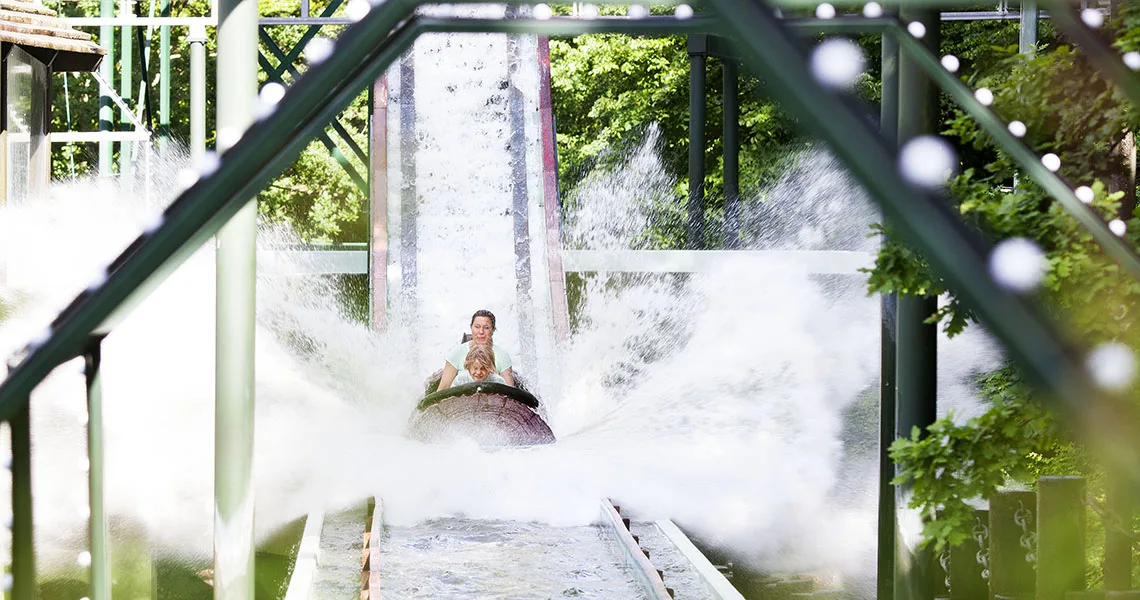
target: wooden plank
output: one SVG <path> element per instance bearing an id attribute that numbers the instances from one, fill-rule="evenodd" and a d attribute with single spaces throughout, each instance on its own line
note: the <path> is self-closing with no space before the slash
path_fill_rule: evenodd
<path id="1" fill-rule="evenodd" d="M 676 549 L 682 554 L 689 565 L 698 575 L 713 596 L 714 600 L 745 600 L 745 598 L 707 558 L 671 520 L 659 520 L 654 523 Z"/>
<path id="2" fill-rule="evenodd" d="M 630 567 L 633 571 L 648 598 L 652 600 L 671 600 L 671 597 L 655 567 L 650 562 L 623 522 L 622 518 L 610 500 L 602 497 L 601 502 L 602 522 L 608 525 Z"/>

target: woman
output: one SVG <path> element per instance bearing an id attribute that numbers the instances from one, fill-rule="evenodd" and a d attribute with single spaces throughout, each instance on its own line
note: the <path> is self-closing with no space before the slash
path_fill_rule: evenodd
<path id="1" fill-rule="evenodd" d="M 472 317 L 470 326 L 472 339 L 456 347 L 448 354 L 437 390 L 445 390 L 451 386 L 459 370 L 464 367 L 467 354 L 471 346 L 475 344 L 486 344 L 491 345 L 495 360 L 495 369 L 508 385 L 515 385 L 513 377 L 511 357 L 505 349 L 494 345 L 492 340 L 495 329 L 495 316 L 489 310 L 477 310 Z"/>

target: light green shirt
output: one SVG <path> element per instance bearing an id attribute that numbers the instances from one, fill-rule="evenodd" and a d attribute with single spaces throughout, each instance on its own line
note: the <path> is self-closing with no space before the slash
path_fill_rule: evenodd
<path id="1" fill-rule="evenodd" d="M 453 387 L 469 383 L 477 382 L 468 371 L 462 370 L 457 375 L 452 384 Z M 504 378 L 497 374 L 491 372 L 483 382 L 496 383 L 507 385 Z"/>
<path id="2" fill-rule="evenodd" d="M 465 370 L 464 364 L 471 342 L 466 342 L 455 347 L 448 355 L 446 361 L 459 371 Z M 495 367 L 497 373 L 501 373 L 513 366 L 512 360 L 509 353 L 504 349 L 492 343 L 492 349 L 495 356 Z"/>

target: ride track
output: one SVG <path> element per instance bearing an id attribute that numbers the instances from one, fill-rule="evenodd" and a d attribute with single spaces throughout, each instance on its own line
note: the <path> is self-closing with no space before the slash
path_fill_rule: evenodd
<path id="1" fill-rule="evenodd" d="M 197 180 L 165 210 L 158 225 L 142 234 L 108 267 L 106 280 L 80 294 L 52 323 L 49 329 L 9 362 L 9 374 L 0 385 L 0 418 L 11 423 L 13 446 L 13 597 L 30 598 L 34 592 L 31 504 L 29 395 L 57 365 L 84 354 L 97 373 L 99 342 L 140 299 L 250 201 L 262 187 L 294 161 L 319 131 L 424 32 L 473 31 L 559 35 L 594 33 L 715 33 L 730 38 L 746 66 L 767 80 L 770 94 L 826 142 L 879 204 L 899 236 L 919 250 L 956 293 L 979 315 L 1030 379 L 1051 393 L 1047 396 L 1084 429 L 1115 470 L 1140 484 L 1140 421 L 1134 407 L 1093 383 L 1084 366 L 1085 353 L 1067 342 L 1033 297 L 1008 293 L 986 274 L 990 245 L 957 219 L 937 191 L 909 185 L 897 168 L 897 151 L 883 140 L 849 98 L 827 90 L 811 77 L 803 49 L 788 29 L 812 33 L 876 29 L 891 37 L 935 80 L 947 86 L 1003 145 L 1012 141 L 998 132 L 991 112 L 963 95 L 961 82 L 938 67 L 937 58 L 913 41 L 894 19 L 837 19 L 829 21 L 786 22 L 759 0 L 709 0 L 715 18 L 497 20 L 425 18 L 415 15 L 416 0 L 391 0 L 375 7 L 341 36 L 329 58 L 303 75 L 268 116 L 254 123 L 217 162 L 204 165 Z M 1108 253 L 1133 277 L 1140 273 L 1140 257 L 1109 231 L 1102 220 L 1072 202 L 1072 188 L 1054 176 L 1044 174 L 1018 145 L 1007 150 L 1081 221 Z M 1140 100 L 1140 88 L 1135 75 L 1120 68 L 1118 55 L 1076 21 L 1068 4 L 1055 0 L 1048 3 L 1052 15 L 1104 66 L 1134 103 Z M 98 398 L 98 377 L 89 376 L 89 394 Z M 934 4 L 916 1 L 908 7 Z"/>

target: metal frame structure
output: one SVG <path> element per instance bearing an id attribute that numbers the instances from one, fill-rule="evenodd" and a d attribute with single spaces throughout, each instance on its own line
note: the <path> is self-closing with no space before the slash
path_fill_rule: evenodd
<path id="1" fill-rule="evenodd" d="M 803 49 L 789 31 L 829 32 L 876 31 L 898 43 L 900 55 L 966 107 L 1021 165 L 1076 217 L 1128 273 L 1140 274 L 1140 257 L 1108 231 L 1104 222 L 1076 200 L 1070 187 L 1042 166 L 1020 141 L 1006 135 L 997 117 L 974 99 L 959 79 L 942 69 L 937 59 L 893 19 L 841 19 L 805 22 L 782 21 L 760 0 L 711 0 L 712 18 L 498 20 L 429 18 L 416 15 L 417 0 L 388 0 L 342 34 L 331 57 L 299 79 L 267 116 L 253 123 L 222 156 L 217 168 L 206 171 L 163 212 L 160 225 L 142 234 L 107 269 L 106 280 L 82 293 L 55 319 L 47 332 L 10 361 L 8 377 L 0 384 L 0 418 L 12 423 L 15 599 L 34 596 L 29 429 L 30 393 L 55 367 L 76 356 L 86 356 L 89 367 L 89 399 L 97 407 L 99 340 L 151 289 L 196 248 L 240 212 L 247 211 L 256 192 L 289 165 L 334 116 L 363 91 L 423 33 L 459 31 L 567 35 L 590 33 L 714 33 L 730 39 L 743 64 L 768 81 L 770 93 L 831 147 L 880 206 L 900 237 L 920 251 L 963 300 L 976 311 L 1031 380 L 1048 390 L 1059 408 L 1087 431 L 1112 466 L 1134 483 L 1140 482 L 1140 416 L 1126 400 L 1097 387 L 1084 370 L 1082 351 L 1067 342 L 1032 297 L 1010 294 L 987 275 L 989 244 L 957 219 L 936 190 L 916 188 L 898 173 L 896 145 L 876 131 L 847 97 L 825 89 L 810 76 Z M 1111 66 L 1116 58 L 1100 39 L 1088 33 L 1061 0 L 1052 0 L 1050 6 L 1061 27 L 1074 29 L 1077 39 L 1138 104 L 1140 83 L 1133 74 Z M 922 110 L 916 94 L 899 93 L 900 116 Z M 233 598 L 243 598 L 244 584 L 235 580 Z M 103 474 L 92 463 L 92 490 Z M 94 589 L 92 599 L 104 597 Z"/>

